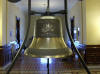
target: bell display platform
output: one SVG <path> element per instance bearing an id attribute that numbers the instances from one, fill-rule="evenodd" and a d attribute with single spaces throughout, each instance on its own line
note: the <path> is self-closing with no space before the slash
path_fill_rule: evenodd
<path id="1" fill-rule="evenodd" d="M 10 74 L 47 74 L 47 68 L 46 63 L 47 65 L 46 59 L 42 58 L 41 59 L 39 58 L 34 58 L 26 56 L 22 56 L 16 61 L 15 65 L 12 70 Z M 87 74 L 81 65 L 78 60 L 72 59 L 72 57 L 69 57 L 69 58 L 62 60 L 64 59 L 51 59 L 49 60 L 53 62 L 49 63 L 49 67 L 50 71 L 49 69 L 50 74 Z M 90 68 L 90 70 L 92 73 L 93 74 L 100 74 L 100 67 L 98 68 Z M 5 74 L 5 71 L 7 70 L 0 70 L 0 74 Z"/>

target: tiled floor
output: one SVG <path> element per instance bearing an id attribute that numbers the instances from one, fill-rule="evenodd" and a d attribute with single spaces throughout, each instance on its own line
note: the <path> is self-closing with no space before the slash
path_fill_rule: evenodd
<path id="1" fill-rule="evenodd" d="M 34 58 L 29 57 L 25 56 L 22 57 L 21 57 L 16 61 L 15 65 L 12 70 L 10 74 L 47 74 L 47 65 L 46 61 L 47 63 L 46 59 Z M 53 74 L 87 74 L 81 65 L 78 61 L 74 60 L 73 59 L 69 57 L 68 59 L 50 59 L 50 67 L 49 65 L 50 70 L 49 68 L 50 72 L 48 73 Z M 90 69 L 92 73 L 93 74 L 100 74 L 100 68 L 97 69 L 93 68 L 91 69 Z M 5 71 L 0 71 L 0 74 L 5 74 Z"/>

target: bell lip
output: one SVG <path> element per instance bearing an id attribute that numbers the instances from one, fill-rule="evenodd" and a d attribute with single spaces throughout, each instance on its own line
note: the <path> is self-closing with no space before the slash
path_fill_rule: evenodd
<path id="1" fill-rule="evenodd" d="M 72 55 L 72 53 L 68 55 L 62 55 L 50 56 L 41 56 L 31 55 L 25 54 L 23 55 L 31 57 L 36 58 L 64 58 L 68 57 Z"/>
<path id="2" fill-rule="evenodd" d="M 69 54 L 66 54 L 68 53 L 61 55 L 53 55 L 55 56 L 51 55 L 46 56 L 44 55 L 45 56 L 33 55 L 34 54 L 30 55 L 32 54 L 26 54 L 28 53 L 24 52 L 24 55 L 27 56 L 35 58 L 65 58 L 71 56 L 73 53 L 71 50 Z"/>

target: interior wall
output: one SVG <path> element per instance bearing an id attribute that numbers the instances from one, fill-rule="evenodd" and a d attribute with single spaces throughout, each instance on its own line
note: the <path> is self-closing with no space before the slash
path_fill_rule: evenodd
<path id="1" fill-rule="evenodd" d="M 87 34 L 85 33 L 87 33 L 86 28 L 86 0 L 83 0 L 82 3 L 82 16 L 83 22 L 82 20 L 83 26 L 82 24 L 83 30 L 83 43 L 86 44 L 87 37 L 86 39 L 87 35 L 86 37 Z"/>
<path id="2" fill-rule="evenodd" d="M 68 9 L 70 9 L 80 0 L 67 0 L 68 4 Z"/>
<path id="3" fill-rule="evenodd" d="M 77 39 L 81 42 L 79 43 L 83 43 L 83 39 L 82 36 L 83 38 L 82 27 L 82 12 L 81 5 L 81 1 L 77 1 L 75 5 L 73 5 L 73 7 L 69 10 L 68 14 L 69 12 L 68 16 L 69 14 L 68 19 L 69 17 L 69 29 L 71 27 L 71 23 L 70 20 L 74 15 L 75 19 L 75 23 L 74 21 L 75 27 L 75 28 L 79 27 L 80 29 L 79 39 Z"/>
<path id="4" fill-rule="evenodd" d="M 5 45 L 6 43 L 6 39 L 7 35 L 6 30 L 7 32 L 7 0 L 2 0 L 2 13 L 3 11 L 2 16 L 2 45 Z"/>
<path id="5" fill-rule="evenodd" d="M 6 43 L 6 9 L 7 3 L 6 5 L 6 0 L 0 0 L 0 46 L 7 44 Z"/>
<path id="6" fill-rule="evenodd" d="M 87 31 L 87 45 L 99 45 L 100 43 L 100 0 L 86 0 L 86 23 L 87 27 L 86 25 L 87 29 L 86 28 Z"/>
<path id="7" fill-rule="evenodd" d="M 25 23 L 26 25 L 25 19 L 25 15 L 23 11 L 18 7 L 14 4 L 9 2 L 8 3 L 8 17 L 7 30 L 7 43 L 11 42 L 12 41 L 16 41 L 16 15 L 19 19 L 20 17 L 20 40 L 23 41 L 25 34 Z"/>
<path id="8" fill-rule="evenodd" d="M 2 46 L 2 0 L 0 0 L 0 46 Z"/>

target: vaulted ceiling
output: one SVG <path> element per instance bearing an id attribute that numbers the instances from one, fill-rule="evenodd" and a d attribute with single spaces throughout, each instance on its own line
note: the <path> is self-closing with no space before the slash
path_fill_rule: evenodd
<path id="1" fill-rule="evenodd" d="M 31 0 L 31 4 L 32 10 L 38 11 L 45 12 L 47 5 L 47 0 Z M 64 8 L 64 0 L 50 0 L 50 11 L 54 11 L 63 10 Z M 22 9 L 22 10 L 27 11 L 28 7 L 28 0 L 22 0 L 19 2 L 14 4 L 16 5 Z M 69 9 L 73 7 L 77 1 L 80 1 L 78 0 L 68 0 L 68 7 Z"/>

